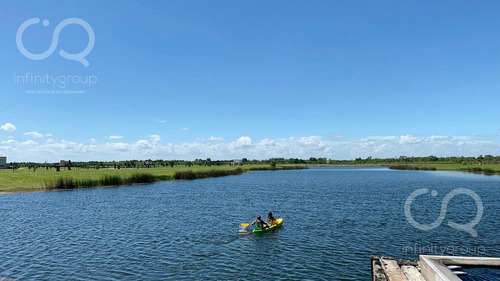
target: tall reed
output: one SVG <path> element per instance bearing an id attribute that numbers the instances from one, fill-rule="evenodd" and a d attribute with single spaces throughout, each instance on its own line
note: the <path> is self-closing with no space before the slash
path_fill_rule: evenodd
<path id="1" fill-rule="evenodd" d="M 82 188 L 89 188 L 101 186 L 118 186 L 126 184 L 141 184 L 152 183 L 158 180 L 161 180 L 161 177 L 158 178 L 151 174 L 147 173 L 136 173 L 124 178 L 118 175 L 105 175 L 99 179 L 81 179 L 77 180 L 73 178 L 69 177 L 61 177 L 54 180 L 45 182 L 45 188 L 49 190 L 66 190 Z"/>
<path id="2" fill-rule="evenodd" d="M 177 180 L 190 180 L 206 178 L 213 177 L 220 177 L 232 175 L 239 175 L 244 173 L 245 171 L 240 168 L 236 168 L 238 169 L 230 170 L 215 170 L 215 169 L 207 171 L 182 171 L 176 172 L 173 177 Z"/>

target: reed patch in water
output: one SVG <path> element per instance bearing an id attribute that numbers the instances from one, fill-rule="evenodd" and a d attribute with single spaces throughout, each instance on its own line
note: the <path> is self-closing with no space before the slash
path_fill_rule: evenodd
<path id="1" fill-rule="evenodd" d="M 230 170 L 214 170 L 216 169 L 205 171 L 191 171 L 193 170 L 185 171 L 179 171 L 174 174 L 174 178 L 177 180 L 192 180 L 205 178 L 216 177 L 220 177 L 234 175 L 239 175 L 244 173 L 245 171 L 240 168 L 236 168 L 238 169 Z"/>
<path id="2" fill-rule="evenodd" d="M 154 175 L 147 173 L 137 173 L 131 175 L 127 177 L 122 177 L 118 175 L 105 175 L 99 179 L 79 179 L 77 180 L 71 177 L 61 177 L 54 180 L 45 182 L 45 188 L 48 190 L 68 190 L 82 188 L 89 188 L 103 186 L 118 186 L 126 184 L 143 184 L 152 183 L 156 181 L 162 179 L 158 179 Z"/>

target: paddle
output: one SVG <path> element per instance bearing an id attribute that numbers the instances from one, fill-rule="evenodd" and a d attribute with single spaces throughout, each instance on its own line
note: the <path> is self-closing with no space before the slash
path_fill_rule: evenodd
<path id="1" fill-rule="evenodd" d="M 250 225 L 249 223 L 241 223 L 242 228 L 243 227 L 246 227 Z"/>

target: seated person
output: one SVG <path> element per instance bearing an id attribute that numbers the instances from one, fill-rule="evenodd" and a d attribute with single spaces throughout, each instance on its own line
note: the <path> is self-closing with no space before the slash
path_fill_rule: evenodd
<path id="1" fill-rule="evenodd" d="M 256 220 L 251 223 L 250 225 L 255 225 L 256 229 L 264 229 L 268 227 L 269 227 L 269 225 L 263 221 L 262 220 L 260 215 L 258 215 Z"/>
<path id="2" fill-rule="evenodd" d="M 270 225 L 274 225 L 276 220 L 273 216 L 272 212 L 269 212 L 267 218 L 267 224 Z"/>

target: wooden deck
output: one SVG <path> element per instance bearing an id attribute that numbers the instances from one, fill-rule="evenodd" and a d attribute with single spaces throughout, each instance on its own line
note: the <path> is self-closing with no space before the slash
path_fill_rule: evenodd
<path id="1" fill-rule="evenodd" d="M 420 271 L 420 264 L 416 261 L 409 261 L 401 260 L 397 261 L 392 258 L 388 257 L 372 257 L 371 259 L 372 277 L 372 281 L 426 281 Z"/>
<path id="2" fill-rule="evenodd" d="M 431 255 L 420 255 L 418 261 L 395 260 L 389 257 L 371 257 L 371 269 L 372 281 L 462 281 L 456 274 L 468 274 L 461 271 L 461 266 L 476 267 L 487 267 L 500 269 L 500 258 L 490 257 L 437 256 Z M 452 271 L 453 267 L 459 267 L 459 271 Z"/>

